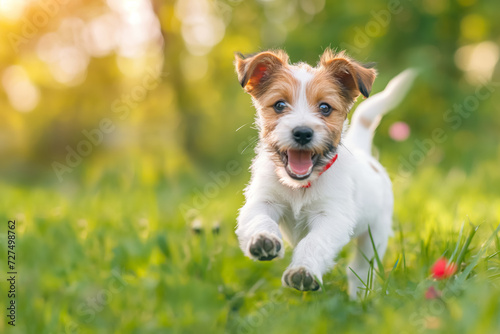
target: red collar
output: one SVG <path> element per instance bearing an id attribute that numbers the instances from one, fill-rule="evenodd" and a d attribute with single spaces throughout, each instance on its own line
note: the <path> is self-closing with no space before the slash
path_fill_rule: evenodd
<path id="1" fill-rule="evenodd" d="M 338 154 L 335 154 L 329 162 L 325 165 L 323 169 L 319 174 L 319 176 L 325 172 L 334 164 L 338 157 Z M 301 187 L 303 188 L 307 188 L 311 187 L 311 182 L 310 181 L 305 185 Z"/>

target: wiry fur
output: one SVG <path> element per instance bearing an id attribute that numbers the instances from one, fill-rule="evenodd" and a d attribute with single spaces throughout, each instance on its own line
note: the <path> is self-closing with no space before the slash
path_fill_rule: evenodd
<path id="1" fill-rule="evenodd" d="M 327 49 L 315 68 L 303 63 L 289 65 L 287 54 L 282 51 L 267 51 L 245 58 L 237 55 L 235 64 L 240 83 L 251 96 L 257 112 L 256 123 L 259 129 L 260 139 L 252 166 L 252 179 L 245 191 L 246 203 L 240 210 L 236 232 L 242 249 L 247 256 L 254 259 L 266 260 L 284 256 L 283 237 L 295 248 L 292 261 L 282 277 L 283 284 L 301 290 L 317 290 L 324 273 L 331 269 L 340 250 L 353 238 L 357 238 L 358 250 L 350 266 L 361 278 L 366 279 L 369 266 L 365 258 L 372 259 L 374 252 L 367 232 L 370 227 L 379 255 L 384 254 L 391 228 L 393 201 L 391 182 L 385 171 L 376 159 L 371 156 L 371 140 L 373 133 L 376 118 L 395 106 L 406 92 L 412 79 L 408 71 L 392 81 L 387 87 L 402 86 L 403 88 L 380 93 L 362 103 L 353 117 L 353 124 L 346 136 L 342 135 L 347 125 L 347 115 L 355 100 L 360 94 L 369 95 L 376 73 L 370 66 L 363 66 L 342 53 L 337 54 Z M 296 126 L 306 126 L 314 130 L 313 140 L 300 149 L 309 150 L 320 156 L 310 176 L 303 180 L 294 179 L 286 172 L 282 154 L 288 149 L 298 147 L 291 134 Z M 350 295 L 354 297 L 362 284 L 348 269 Z M 318 111 L 318 105 L 324 102 L 333 107 L 333 112 L 326 117 Z M 286 101 L 287 107 L 282 113 L 276 113 L 272 106 L 279 100 Z M 334 165 L 321 175 L 323 168 L 336 153 L 338 158 Z M 377 110 L 371 111 L 372 100 Z M 310 183 L 310 188 L 302 188 Z"/>

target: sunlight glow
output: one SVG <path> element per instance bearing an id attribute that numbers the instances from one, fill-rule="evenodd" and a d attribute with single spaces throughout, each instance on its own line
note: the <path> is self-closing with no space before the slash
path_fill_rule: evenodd
<path id="1" fill-rule="evenodd" d="M 0 16 L 4 17 L 11 20 L 16 20 L 20 18 L 28 1 L 26 0 L 1 0 L 0 3 Z"/>
<path id="2" fill-rule="evenodd" d="M 459 68 L 465 72 L 465 76 L 467 81 L 472 84 L 483 84 L 485 80 L 491 80 L 494 69 L 499 59 L 500 52 L 497 44 L 490 41 L 486 41 L 476 44 L 467 45 L 458 49 L 455 54 L 455 62 L 458 68 Z"/>
<path id="3" fill-rule="evenodd" d="M 160 68 L 163 60 L 163 41 L 160 24 L 149 0 L 129 0 L 125 1 L 113 0 L 107 0 L 108 7 L 106 12 L 88 20 L 75 16 L 65 18 L 56 31 L 50 32 L 40 37 L 36 50 L 39 57 L 47 63 L 55 80 L 68 86 L 75 86 L 85 81 L 88 65 L 92 57 L 105 57 L 115 52 L 120 70 L 125 74 L 129 76 L 134 73 L 143 73 L 145 66 Z M 138 58 L 148 58 L 150 63 L 143 61 L 135 62 L 144 65 L 137 71 L 124 70 L 120 60 L 124 58 L 139 60 Z"/>
<path id="4" fill-rule="evenodd" d="M 199 56 L 207 54 L 217 44 L 221 41 L 225 33 L 225 24 L 222 18 L 218 15 L 217 11 L 209 1 L 205 0 L 183 0 L 176 3 L 176 15 L 182 22 L 182 35 L 187 48 L 191 54 Z"/>
<path id="5" fill-rule="evenodd" d="M 38 88 L 33 84 L 25 70 L 20 66 L 9 66 L 3 73 L 2 78 L 2 83 L 11 105 L 17 110 L 21 112 L 28 112 L 33 110 L 37 105 L 40 98 L 40 94 Z"/>

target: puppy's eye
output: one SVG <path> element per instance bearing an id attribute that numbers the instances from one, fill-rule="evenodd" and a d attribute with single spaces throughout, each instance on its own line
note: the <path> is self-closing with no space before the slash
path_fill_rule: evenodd
<path id="1" fill-rule="evenodd" d="M 286 104 L 285 102 L 280 100 L 275 103 L 273 107 L 276 113 L 282 113 L 286 106 Z"/>
<path id="2" fill-rule="evenodd" d="M 319 105 L 319 109 L 321 113 L 325 116 L 326 116 L 330 115 L 332 111 L 332 107 L 328 104 L 326 103 L 322 103 Z"/>

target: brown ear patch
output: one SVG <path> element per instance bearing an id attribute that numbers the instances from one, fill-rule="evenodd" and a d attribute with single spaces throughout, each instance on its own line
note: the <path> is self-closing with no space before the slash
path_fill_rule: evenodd
<path id="1" fill-rule="evenodd" d="M 248 82 L 241 82 L 243 88 L 247 83 L 253 86 L 257 85 L 266 75 L 270 75 L 267 73 L 270 71 L 270 67 L 264 64 L 261 64 L 257 65 L 249 79 Z"/>
<path id="2" fill-rule="evenodd" d="M 377 74 L 376 70 L 372 68 L 374 65 L 373 63 L 365 65 L 360 64 L 346 55 L 344 51 L 335 54 L 331 49 L 326 49 L 321 57 L 319 65 L 330 73 L 330 74 L 343 88 L 345 97 L 353 101 L 358 97 L 360 93 L 367 98 L 371 91 L 373 83 Z"/>
<path id="3" fill-rule="evenodd" d="M 241 86 L 249 93 L 255 96 L 259 95 L 264 91 L 266 86 L 271 82 L 271 78 L 285 65 L 287 64 L 289 59 L 287 54 L 284 51 L 279 50 L 275 51 L 267 51 L 246 57 L 240 54 L 236 54 L 235 61 L 235 66 Z"/>

